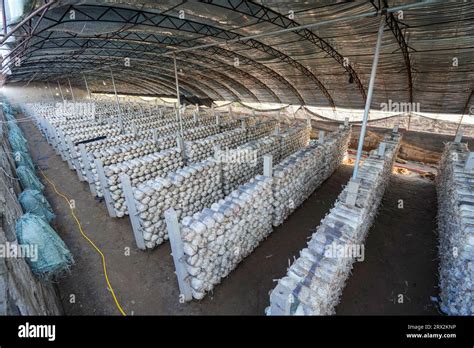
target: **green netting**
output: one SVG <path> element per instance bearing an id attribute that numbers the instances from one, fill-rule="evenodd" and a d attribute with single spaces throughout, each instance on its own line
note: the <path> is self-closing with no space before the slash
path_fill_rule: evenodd
<path id="1" fill-rule="evenodd" d="M 8 103 L 4 102 L 3 103 L 3 109 L 4 113 L 12 113 L 12 111 L 13 111 L 11 107 Z"/>
<path id="2" fill-rule="evenodd" d="M 56 217 L 49 203 L 40 191 L 34 190 L 24 190 L 19 196 L 19 201 L 25 213 L 31 213 L 39 216 L 50 222 Z"/>
<path id="3" fill-rule="evenodd" d="M 36 250 L 35 257 L 30 255 L 27 259 L 32 271 L 37 275 L 46 278 L 56 275 L 68 270 L 74 261 L 71 253 L 63 241 L 49 224 L 43 219 L 35 214 L 27 213 L 22 216 L 16 223 L 16 232 L 18 240 L 21 245 L 26 245 Z"/>
<path id="4" fill-rule="evenodd" d="M 27 142 L 22 133 L 15 129 L 11 129 L 8 133 L 8 139 L 13 151 L 17 151 L 28 152 Z"/>
<path id="5" fill-rule="evenodd" d="M 4 114 L 6 118 L 9 122 L 16 122 L 15 116 L 11 113 L 7 112 L 4 112 Z"/>
<path id="6" fill-rule="evenodd" d="M 35 167 L 31 158 L 29 154 L 21 151 L 15 151 L 13 155 L 14 160 L 17 167 L 21 166 L 25 166 L 34 171 Z"/>
<path id="7" fill-rule="evenodd" d="M 16 121 L 16 120 L 11 121 L 10 119 L 7 123 L 6 121 L 9 130 L 11 131 L 13 130 L 19 133 L 23 136 L 23 134 Z"/>
<path id="8" fill-rule="evenodd" d="M 30 189 L 39 191 L 43 191 L 44 187 L 44 186 L 36 175 L 35 172 L 26 166 L 19 166 L 16 171 L 21 185 L 24 190 Z"/>

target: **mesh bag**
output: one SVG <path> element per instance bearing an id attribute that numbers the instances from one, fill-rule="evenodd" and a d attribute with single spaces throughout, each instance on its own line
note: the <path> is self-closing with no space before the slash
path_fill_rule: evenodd
<path id="1" fill-rule="evenodd" d="M 24 190 L 19 196 L 19 201 L 25 213 L 31 213 L 37 215 L 50 222 L 56 217 L 49 203 L 40 191 L 34 190 Z"/>
<path id="2" fill-rule="evenodd" d="M 23 166 L 30 168 L 32 170 L 36 169 L 35 168 L 32 160 L 28 153 L 27 153 L 20 151 L 15 151 L 13 156 L 16 166 L 16 167 Z"/>
<path id="3" fill-rule="evenodd" d="M 36 175 L 35 172 L 26 166 L 19 166 L 16 171 L 17 175 L 20 180 L 21 185 L 24 190 L 33 189 L 31 190 L 43 191 L 44 187 L 44 186 Z"/>
<path id="4" fill-rule="evenodd" d="M 5 118 L 6 116 L 7 121 L 12 122 L 16 122 L 16 120 L 13 114 L 8 112 L 4 112 Z"/>
<path id="5" fill-rule="evenodd" d="M 21 245 L 27 245 L 36 251 L 34 257 L 30 255 L 27 260 L 33 273 L 44 278 L 49 278 L 67 271 L 74 262 L 73 258 L 71 253 L 63 241 L 44 219 L 34 214 L 28 213 L 22 216 L 16 223 L 16 232 L 18 240 Z"/>
<path id="6" fill-rule="evenodd" d="M 12 128 L 8 133 L 8 139 L 13 151 L 17 151 L 28 152 L 27 142 L 23 135 L 19 129 Z"/>

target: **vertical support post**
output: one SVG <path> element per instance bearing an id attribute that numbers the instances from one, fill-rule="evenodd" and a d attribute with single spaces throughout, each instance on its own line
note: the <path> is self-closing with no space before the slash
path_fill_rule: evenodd
<path id="1" fill-rule="evenodd" d="M 158 137 L 156 129 L 154 129 L 156 128 L 152 129 L 152 135 L 153 143 L 156 145 L 158 141 Z"/>
<path id="2" fill-rule="evenodd" d="M 185 266 L 183 258 L 184 258 L 184 244 L 181 238 L 179 224 L 178 220 L 177 215 L 174 209 L 168 209 L 164 214 L 168 232 L 172 252 L 171 255 L 172 255 L 177 275 L 180 294 L 184 296 L 184 300 L 188 301 L 192 300 L 192 290 L 188 280 L 188 273 Z"/>
<path id="3" fill-rule="evenodd" d="M 115 217 L 117 216 L 115 210 L 114 204 L 111 197 L 110 192 L 108 188 L 107 178 L 106 178 L 102 162 L 100 159 L 95 159 L 95 164 L 101 187 L 104 198 L 108 212 L 111 217 Z"/>
<path id="4" fill-rule="evenodd" d="M 456 134 L 454 141 L 454 143 L 460 143 L 462 139 L 463 133 L 461 129 L 459 129 Z"/>
<path id="5" fill-rule="evenodd" d="M 143 233 L 140 222 L 137 216 L 139 213 L 136 207 L 135 200 L 133 193 L 131 182 L 129 176 L 125 174 L 121 174 L 120 179 L 126 202 L 130 220 L 131 220 L 132 228 L 137 246 L 139 249 L 144 250 L 146 249 Z"/>
<path id="6" fill-rule="evenodd" d="M 307 119 L 306 117 L 307 123 L 307 127 L 310 129 L 312 129 L 312 122 L 311 115 L 307 114 Z"/>
<path id="7" fill-rule="evenodd" d="M 68 80 L 69 88 L 70 86 L 71 95 L 73 102 L 75 102 L 75 98 L 71 84 L 69 77 L 67 80 Z"/>
<path id="8" fill-rule="evenodd" d="M 273 156 L 271 155 L 264 155 L 263 158 L 263 175 L 266 177 L 272 177 L 273 175 Z"/>
<path id="9" fill-rule="evenodd" d="M 67 161 L 66 152 L 67 146 L 64 139 L 64 135 L 62 131 L 63 130 L 58 129 L 57 133 L 58 137 L 58 149 L 60 153 L 61 157 L 63 161 Z"/>
<path id="10" fill-rule="evenodd" d="M 347 127 L 349 126 L 349 117 L 345 117 L 344 122 L 344 126 Z"/>
<path id="11" fill-rule="evenodd" d="M 325 132 L 322 130 L 319 131 L 318 143 L 320 144 L 324 144 L 325 138 Z"/>
<path id="12" fill-rule="evenodd" d="M 49 81 L 45 82 L 47 83 L 47 88 L 49 89 L 52 99 L 53 103 L 54 101 L 54 94 L 49 84 Z"/>
<path id="13" fill-rule="evenodd" d="M 173 54 L 174 65 L 175 81 L 176 85 L 177 101 L 176 105 L 177 107 L 177 117 L 180 127 L 180 133 L 182 136 L 183 132 L 183 129 L 181 112 L 180 97 L 179 86 L 179 82 L 177 70 L 176 55 L 177 54 Z"/>
<path id="14" fill-rule="evenodd" d="M 381 157 L 385 155 L 386 145 L 386 143 L 385 142 L 381 142 L 379 145 L 377 152 L 377 155 Z"/>
<path id="15" fill-rule="evenodd" d="M 69 151 L 71 155 L 71 160 L 74 166 L 79 179 L 81 182 L 85 181 L 84 177 L 82 174 L 82 172 L 79 159 L 78 160 L 79 155 L 76 151 L 75 146 L 72 141 L 69 135 L 66 138 L 68 143 Z"/>
<path id="16" fill-rule="evenodd" d="M 365 106 L 363 120 L 361 128 L 360 133 L 357 152 L 353 174 L 352 178 L 356 180 L 358 173 L 359 169 L 359 165 L 361 158 L 365 135 L 368 117 L 369 112 L 371 104 L 377 68 L 380 52 L 380 48 L 383 36 L 383 32 L 385 20 L 385 16 L 381 16 L 380 20 L 378 33 L 376 46 L 375 51 L 369 83 L 369 87 Z"/>
<path id="17" fill-rule="evenodd" d="M 276 288 L 272 291 L 270 295 L 271 313 L 273 315 L 291 315 L 291 306 L 294 301 L 294 296 L 290 290 L 285 286 L 279 283 Z"/>
<path id="18" fill-rule="evenodd" d="M 7 26 L 6 13 L 5 0 L 3 0 L 1 1 L 2 9 L 2 17 L 3 33 L 4 35 L 2 36 L 6 37 L 7 33 Z"/>
<path id="19" fill-rule="evenodd" d="M 110 70 L 112 82 L 113 85 L 116 102 L 117 107 L 119 115 L 119 121 L 122 134 L 123 132 L 123 126 L 122 113 L 121 109 L 117 92 L 115 82 L 113 73 L 111 68 L 109 68 Z"/>
<path id="20" fill-rule="evenodd" d="M 276 135 L 280 135 L 280 125 L 278 122 L 275 126 L 274 134 Z"/>
<path id="21" fill-rule="evenodd" d="M 231 118 L 233 117 L 232 105 L 231 103 L 228 107 L 228 111 Z"/>
<path id="22" fill-rule="evenodd" d="M 82 161 L 84 165 L 84 168 L 86 175 L 87 182 L 89 183 L 90 189 L 91 192 L 94 197 L 97 196 L 97 192 L 95 186 L 95 180 L 91 171 L 90 163 L 89 160 L 86 149 L 84 144 L 79 144 L 79 150 Z"/>
<path id="23" fill-rule="evenodd" d="M 468 171 L 473 171 L 474 169 L 474 152 L 469 152 L 469 154 L 466 160 L 465 164 L 464 169 Z"/>
<path id="24" fill-rule="evenodd" d="M 84 73 L 82 74 L 84 79 L 87 92 L 88 96 L 89 101 L 91 98 L 90 90 L 88 84 L 87 80 Z"/>
<path id="25" fill-rule="evenodd" d="M 241 127 L 242 129 L 246 129 L 247 128 L 246 125 L 245 119 L 241 119 Z"/>
<path id="26" fill-rule="evenodd" d="M 185 162 L 186 160 L 186 154 L 184 141 L 182 137 L 181 136 L 177 136 L 176 140 L 177 142 L 177 147 L 180 152 L 182 157 Z"/>
<path id="27" fill-rule="evenodd" d="M 349 206 L 354 207 L 356 203 L 359 188 L 360 184 L 360 179 L 356 178 L 355 180 L 351 178 L 348 183 L 347 190 L 346 202 L 345 203 Z"/>
<path id="28" fill-rule="evenodd" d="M 63 103 L 65 102 L 64 96 L 62 90 L 61 86 L 59 81 L 57 81 L 59 88 L 59 89 Z"/>

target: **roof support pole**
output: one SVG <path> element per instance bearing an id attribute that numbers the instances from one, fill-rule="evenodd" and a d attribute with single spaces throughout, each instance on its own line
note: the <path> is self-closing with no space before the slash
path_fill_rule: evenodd
<path id="1" fill-rule="evenodd" d="M 5 37 L 7 34 L 7 28 L 6 13 L 5 0 L 1 0 L 2 12 L 2 19 L 3 31 Z"/>
<path id="2" fill-rule="evenodd" d="M 47 88 L 48 88 L 52 98 L 53 103 L 54 101 L 54 95 L 52 90 L 50 86 L 48 81 L 46 82 Z"/>
<path id="3" fill-rule="evenodd" d="M 459 122 L 457 127 L 455 135 L 456 134 L 458 134 L 460 128 L 465 114 L 467 113 L 469 106 L 471 100 L 473 95 L 474 95 L 474 90 L 471 90 L 471 92 L 468 98 L 463 110 L 462 115 Z"/>
<path id="4" fill-rule="evenodd" d="M 378 62 L 380 52 L 380 48 L 382 40 L 385 21 L 383 15 L 380 20 L 376 46 L 373 61 L 370 78 L 367 98 L 366 100 L 364 112 L 363 119 L 361 127 L 359 140 L 355 164 L 352 178 L 357 179 L 359 168 L 359 164 L 361 157 L 364 141 L 367 123 L 370 108 L 372 99 Z"/>
<path id="5" fill-rule="evenodd" d="M 61 97 L 63 101 L 64 104 L 65 101 L 64 96 L 62 90 L 59 80 L 57 81 L 59 88 L 59 92 L 60 90 Z"/>
<path id="6" fill-rule="evenodd" d="M 87 80 L 84 73 L 82 74 L 84 79 L 86 88 L 88 95 L 88 99 L 91 99 L 91 96 L 89 88 L 87 81 Z"/>
<path id="7" fill-rule="evenodd" d="M 70 81 L 69 77 L 68 80 L 67 78 L 70 89 L 73 102 L 75 102 L 75 98 L 72 87 Z"/>
<path id="8" fill-rule="evenodd" d="M 111 77 L 114 91 L 116 102 L 118 112 L 119 116 L 120 127 L 122 128 L 123 124 L 121 123 L 123 122 L 122 118 L 122 114 L 121 109 L 117 92 L 115 82 L 113 73 L 111 67 L 110 69 Z"/>
<path id="9" fill-rule="evenodd" d="M 179 83 L 177 69 L 176 58 L 176 54 L 173 54 L 174 66 L 174 70 L 176 86 L 177 100 L 177 104 L 176 102 L 177 108 L 177 114 L 179 122 L 180 128 L 180 132 L 182 136 L 183 134 L 183 129 L 181 111 L 180 100 Z"/>

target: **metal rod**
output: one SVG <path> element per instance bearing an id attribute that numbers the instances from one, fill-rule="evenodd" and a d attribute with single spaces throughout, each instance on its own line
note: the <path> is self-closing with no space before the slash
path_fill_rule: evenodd
<path id="1" fill-rule="evenodd" d="M 177 110 L 179 123 L 180 127 L 180 132 L 182 136 L 183 134 L 182 118 L 181 114 L 180 97 L 179 87 L 179 83 L 177 69 L 176 58 L 176 54 L 173 54 L 174 66 L 175 80 L 176 84 L 177 102 Z"/>
<path id="2" fill-rule="evenodd" d="M 407 9 L 419 7 L 441 2 L 440 0 L 425 0 L 427 1 L 422 1 L 390 8 L 383 10 L 373 11 L 345 17 L 341 17 L 329 20 L 297 26 L 269 32 L 265 32 L 253 35 L 245 36 L 210 44 L 200 45 L 173 51 L 174 54 L 181 52 L 189 51 L 206 48 L 219 46 L 263 37 L 279 35 L 284 33 L 313 28 L 325 25 L 337 23 L 343 21 L 352 20 L 379 15 L 386 13 L 392 13 Z M 158 55 L 166 55 L 171 53 L 169 52 Z"/>
<path id="3" fill-rule="evenodd" d="M 3 31 L 5 37 L 7 34 L 7 26 L 6 13 L 5 0 L 3 0 L 1 1 L 2 9 L 2 17 Z"/>
<path id="4" fill-rule="evenodd" d="M 73 91 L 70 80 L 69 78 L 67 79 L 69 84 L 70 89 L 73 102 L 75 102 L 75 99 Z"/>
<path id="5" fill-rule="evenodd" d="M 465 105 L 462 112 L 462 115 L 458 124 L 455 134 L 457 134 L 458 133 L 462 123 L 464 116 L 468 111 L 468 108 L 473 95 L 474 95 L 474 90 L 471 90 L 471 92 Z M 469 112 L 471 115 L 471 111 L 469 108 Z"/>
<path id="6" fill-rule="evenodd" d="M 384 13 L 394 13 L 403 10 L 425 6 L 442 2 L 441 0 L 427 0 L 413 3 L 389 8 L 385 10 L 386 12 L 380 11 L 382 10 L 366 12 L 356 15 L 341 17 L 330 20 L 322 21 L 283 29 L 271 32 L 266 32 L 254 35 L 241 37 L 235 39 L 222 41 L 217 43 L 203 45 L 199 45 L 187 48 L 175 50 L 172 52 L 168 52 L 157 54 L 155 56 L 163 56 L 176 53 L 195 50 L 212 47 L 216 47 L 229 44 L 235 42 L 239 42 L 251 39 L 262 37 L 278 35 L 283 33 L 313 28 L 336 23 L 343 21 L 348 21 L 368 17 L 372 17 L 375 15 L 380 15 Z M 82 71 L 83 72 L 90 72 L 106 68 L 104 67 L 101 67 Z M 60 75 L 59 77 L 70 76 L 72 73 Z M 113 64 L 109 66 L 114 66 L 119 64 Z"/>
<path id="7" fill-rule="evenodd" d="M 59 81 L 57 81 L 59 88 L 59 89 L 63 102 L 65 101 L 64 96 L 62 91 L 61 86 Z"/>
<path id="8" fill-rule="evenodd" d="M 122 114 L 120 106 L 119 99 L 117 93 L 114 77 L 112 70 L 113 69 L 110 69 L 111 77 L 114 90 L 114 91 L 115 96 L 116 100 L 117 107 L 119 114 L 120 119 L 122 116 Z"/>
<path id="9" fill-rule="evenodd" d="M 361 127 L 355 164 L 352 178 L 355 179 L 357 178 L 359 168 L 359 164 L 361 157 L 364 141 L 367 123 L 368 117 L 369 112 L 371 104 L 376 74 L 380 51 L 381 42 L 382 42 L 385 19 L 384 17 L 381 17 L 379 26 L 376 46 L 373 61 L 367 97 L 364 112 L 362 125 Z"/>
<path id="10" fill-rule="evenodd" d="M 19 29 L 26 23 L 31 19 L 37 15 L 39 13 L 45 9 L 49 8 L 52 4 L 56 3 L 56 0 L 53 0 L 49 2 L 40 7 L 34 11 L 26 17 L 19 23 L 9 32 L 0 40 L 0 45 L 1 45 L 14 33 Z"/>
<path id="11" fill-rule="evenodd" d="M 54 102 L 54 94 L 49 84 L 49 81 L 47 81 L 46 84 L 48 89 L 49 89 L 53 102 Z"/>
<path id="12" fill-rule="evenodd" d="M 90 98 L 91 100 L 91 96 L 87 81 L 87 80 L 84 73 L 82 73 L 85 83 L 85 84 L 87 91 L 89 100 Z"/>

